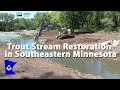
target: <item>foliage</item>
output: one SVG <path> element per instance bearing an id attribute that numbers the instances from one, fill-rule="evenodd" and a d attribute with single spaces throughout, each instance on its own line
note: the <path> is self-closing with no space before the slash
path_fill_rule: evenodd
<path id="1" fill-rule="evenodd" d="M 35 29 L 39 28 L 40 24 L 45 21 L 48 22 L 54 23 L 60 25 L 62 27 L 71 28 L 74 33 L 74 30 L 77 30 L 77 32 L 82 33 L 90 32 L 88 33 L 98 32 L 102 30 L 102 31 L 109 32 L 114 31 L 119 32 L 120 30 L 120 11 L 54 11 L 52 12 L 43 12 L 45 13 L 38 12 L 33 16 L 35 17 L 31 19 L 19 18 L 14 18 L 16 17 L 12 14 L 4 13 L 0 13 L 0 31 L 4 31 L 19 30 L 25 29 L 30 30 L 37 30 Z"/>

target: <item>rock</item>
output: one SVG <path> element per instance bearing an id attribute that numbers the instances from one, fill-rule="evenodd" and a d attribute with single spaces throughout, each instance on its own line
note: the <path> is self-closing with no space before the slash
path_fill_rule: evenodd
<path id="1" fill-rule="evenodd" d="M 120 44 L 120 40 L 112 40 L 114 41 L 110 40 L 109 41 L 105 41 L 102 43 L 100 44 L 103 45 L 112 45 L 112 47 L 116 47 Z"/>
<path id="2" fill-rule="evenodd" d="M 78 73 L 80 71 L 76 70 L 75 69 L 75 73 Z"/>
<path id="3" fill-rule="evenodd" d="M 66 65 L 62 65 L 62 67 L 69 67 Z"/>
<path id="4" fill-rule="evenodd" d="M 46 40 L 39 40 L 40 45 L 41 44 L 45 44 Z"/>
<path id="5" fill-rule="evenodd" d="M 112 45 L 112 40 L 108 40 L 110 41 L 105 41 L 102 43 L 100 44 L 103 45 Z"/>
<path id="6" fill-rule="evenodd" d="M 117 47 L 120 43 L 120 40 L 114 40 L 112 44 L 113 47 Z"/>
<path id="7" fill-rule="evenodd" d="M 69 67 L 66 65 L 64 65 L 64 67 Z"/>
<path id="8" fill-rule="evenodd" d="M 25 76 L 27 77 L 23 76 L 19 79 L 33 79 L 31 78 L 27 76 Z"/>

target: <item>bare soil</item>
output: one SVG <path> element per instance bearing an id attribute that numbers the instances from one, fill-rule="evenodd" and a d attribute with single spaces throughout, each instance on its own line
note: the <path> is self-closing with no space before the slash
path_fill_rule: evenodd
<path id="1" fill-rule="evenodd" d="M 81 34 L 75 35 L 75 38 L 61 39 L 57 39 L 56 37 L 58 34 L 58 32 L 44 32 L 43 35 L 43 37 L 45 37 L 47 41 L 47 43 L 52 44 L 52 43 L 55 44 L 60 44 L 67 43 L 72 44 L 77 43 L 81 43 L 86 44 L 84 43 L 88 44 L 89 42 L 89 44 L 101 42 L 111 40 L 120 40 L 120 34 L 112 34 L 114 33 L 108 34 L 98 34 L 94 33 L 88 34 Z"/>
<path id="2" fill-rule="evenodd" d="M 4 43 L 0 43 L 0 71 L 0 79 L 100 79 L 101 77 L 96 76 L 88 74 L 83 74 L 77 70 L 74 70 L 65 66 L 66 65 L 62 65 L 51 62 L 44 58 L 9 58 L 11 60 L 15 62 L 17 62 L 16 66 L 15 64 L 13 71 L 17 74 L 13 75 L 6 75 L 5 73 L 4 64 L 4 60 L 7 60 L 8 58 L 5 58 L 4 55 L 4 51 L 6 50 L 5 47 L 6 49 L 6 44 Z M 15 51 L 10 51 L 13 52 Z"/>
<path id="3" fill-rule="evenodd" d="M 17 63 L 15 66 L 13 71 L 17 74 L 13 75 L 11 75 L 9 76 L 5 74 L 4 65 L 4 60 L 8 58 L 4 58 L 4 52 L 7 48 L 6 47 L 6 43 L 0 43 L 0 79 L 100 79 L 101 77 L 93 75 L 87 74 L 83 74 L 77 70 L 74 70 L 63 65 L 58 64 L 51 62 L 50 62 L 45 58 L 10 58 L 10 60 L 18 62 Z M 42 38 L 44 37 L 46 39 L 46 43 L 51 44 L 60 44 L 67 43 L 71 44 L 82 43 L 94 43 L 101 42 L 109 40 L 120 40 L 120 35 L 118 34 L 80 34 L 75 36 L 75 38 L 63 39 L 64 40 L 58 39 L 56 39 L 56 37 L 58 33 L 56 32 L 44 32 Z M 116 51 L 119 52 L 120 48 L 117 48 Z M 41 38 L 40 36 L 39 40 Z"/>

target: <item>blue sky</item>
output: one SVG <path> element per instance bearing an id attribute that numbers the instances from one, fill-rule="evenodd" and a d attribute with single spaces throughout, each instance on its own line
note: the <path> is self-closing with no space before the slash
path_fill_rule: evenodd
<path id="1" fill-rule="evenodd" d="M 23 18 L 29 18 L 29 19 L 34 17 L 34 15 L 38 12 L 48 12 L 46 11 L 0 11 L 0 13 L 5 13 L 14 14 L 16 19 L 17 17 L 17 13 L 20 13 L 18 12 L 22 13 L 22 19 Z M 25 13 L 29 13 L 29 16 L 25 17 L 24 14 L 27 14 Z M 21 18 L 21 17 L 19 17 L 17 18 Z M 51 12 L 50 10 L 49 12 Z"/>

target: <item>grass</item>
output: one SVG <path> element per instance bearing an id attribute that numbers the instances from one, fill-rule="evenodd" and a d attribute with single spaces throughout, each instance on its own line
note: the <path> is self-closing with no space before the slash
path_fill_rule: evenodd
<path id="1" fill-rule="evenodd" d="M 89 28 L 89 30 L 85 29 L 74 29 L 74 32 L 77 33 L 90 33 L 103 34 L 107 33 L 109 32 L 105 32 L 105 30 L 101 29 L 103 30 L 99 30 L 97 31 L 93 29 L 90 30 Z M 118 32 L 113 32 L 111 31 L 108 33 L 120 34 L 120 29 Z M 50 32 L 58 32 L 58 30 L 56 29 L 52 30 L 48 31 Z"/>
<path id="2" fill-rule="evenodd" d="M 75 29 L 74 31 L 75 33 L 79 33 L 80 29 Z"/>
<path id="3" fill-rule="evenodd" d="M 74 32 L 77 33 L 94 33 L 95 30 L 93 29 L 88 29 L 90 30 L 86 29 L 74 29 Z"/>

